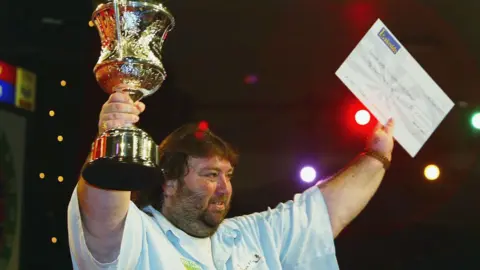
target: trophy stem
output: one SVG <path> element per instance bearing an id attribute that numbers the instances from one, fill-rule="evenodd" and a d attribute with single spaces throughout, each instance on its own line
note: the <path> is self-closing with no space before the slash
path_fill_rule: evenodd
<path id="1" fill-rule="evenodd" d="M 129 89 L 125 89 L 120 92 L 122 92 L 128 94 L 134 103 L 135 102 L 140 100 L 144 97 L 144 93 L 143 92 L 139 90 Z"/>

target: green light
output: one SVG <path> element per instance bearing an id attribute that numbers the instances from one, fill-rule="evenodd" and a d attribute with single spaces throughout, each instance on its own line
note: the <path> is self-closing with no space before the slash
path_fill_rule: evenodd
<path id="1" fill-rule="evenodd" d="M 480 112 L 478 112 L 474 114 L 471 119 L 471 125 L 476 129 L 480 129 Z"/>

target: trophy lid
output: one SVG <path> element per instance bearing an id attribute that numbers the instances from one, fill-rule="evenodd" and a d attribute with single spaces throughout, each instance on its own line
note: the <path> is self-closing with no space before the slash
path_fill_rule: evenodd
<path id="1" fill-rule="evenodd" d="M 167 8 L 162 4 L 160 0 L 137 0 L 133 1 L 127 0 L 117 0 L 119 1 L 111 0 L 92 0 L 93 4 L 95 8 L 95 10 L 92 15 L 92 19 L 95 18 L 98 13 L 99 12 L 107 8 L 111 5 L 114 5 L 116 1 L 118 4 L 136 8 L 141 7 L 147 7 L 152 8 L 162 13 L 168 17 L 170 24 L 167 30 L 168 31 L 174 28 L 175 24 L 175 20 L 173 16 Z"/>

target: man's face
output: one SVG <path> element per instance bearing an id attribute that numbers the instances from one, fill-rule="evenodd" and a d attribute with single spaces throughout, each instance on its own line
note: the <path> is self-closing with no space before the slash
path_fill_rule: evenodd
<path id="1" fill-rule="evenodd" d="M 189 158 L 189 164 L 188 173 L 185 177 L 183 183 L 179 181 L 169 181 L 165 189 L 166 197 L 163 209 L 163 214 L 176 226 L 184 231 L 188 234 L 197 237 L 208 237 L 213 234 L 224 219 L 228 212 L 230 205 L 232 194 L 232 186 L 230 181 L 233 173 L 233 169 L 229 161 L 216 157 L 210 158 Z"/>

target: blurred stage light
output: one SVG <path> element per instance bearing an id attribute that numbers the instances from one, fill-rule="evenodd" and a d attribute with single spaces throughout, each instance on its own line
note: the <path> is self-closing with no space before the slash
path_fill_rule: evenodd
<path id="1" fill-rule="evenodd" d="M 60 83 L 62 87 L 65 87 L 67 84 L 68 83 L 64 80 L 63 79 Z"/>
<path id="2" fill-rule="evenodd" d="M 305 166 L 307 167 L 303 167 L 300 172 L 300 176 L 302 180 L 303 181 L 309 183 L 315 180 L 316 178 L 316 173 L 315 169 L 309 166 Z"/>
<path id="3" fill-rule="evenodd" d="M 258 77 L 255 75 L 247 75 L 246 77 L 245 75 L 244 82 L 246 84 L 250 84 L 248 85 L 256 84 L 258 81 Z"/>
<path id="4" fill-rule="evenodd" d="M 367 1 L 348 1 L 349 3 L 345 5 L 344 13 L 348 22 L 354 27 L 358 30 L 370 26 L 371 22 L 375 19 L 375 17 L 378 12 L 375 8 L 375 6 Z"/>
<path id="5" fill-rule="evenodd" d="M 89 21 L 88 23 L 89 27 L 93 27 L 96 25 L 92 22 L 94 21 Z"/>
<path id="6" fill-rule="evenodd" d="M 53 244 L 57 243 L 57 238 L 56 237 L 52 237 L 51 240 L 51 241 Z"/>
<path id="7" fill-rule="evenodd" d="M 45 178 L 45 174 L 44 173 L 40 173 L 39 176 L 40 179 L 44 179 Z"/>
<path id="8" fill-rule="evenodd" d="M 474 113 L 471 118 L 471 124 L 473 128 L 478 129 L 480 130 L 480 112 L 476 112 L 478 113 Z"/>
<path id="9" fill-rule="evenodd" d="M 198 125 L 197 130 L 195 133 L 195 137 L 199 140 L 200 140 L 204 139 L 205 133 L 208 129 L 208 122 L 204 121 L 200 121 Z"/>
<path id="10" fill-rule="evenodd" d="M 60 183 L 64 181 L 64 180 L 63 176 L 58 176 L 58 182 L 60 182 Z"/>
<path id="11" fill-rule="evenodd" d="M 201 131 L 205 131 L 208 130 L 208 122 L 206 121 L 200 121 L 198 125 L 198 129 Z"/>
<path id="12" fill-rule="evenodd" d="M 440 170 L 438 166 L 432 164 L 427 166 L 426 166 L 424 170 L 424 175 L 427 180 L 433 181 L 438 179 L 440 174 Z"/>
<path id="13" fill-rule="evenodd" d="M 49 112 L 49 116 L 53 117 L 54 115 L 55 117 L 55 111 L 54 110 L 50 110 Z"/>
<path id="14" fill-rule="evenodd" d="M 359 110 L 355 115 L 355 119 L 357 123 L 357 124 L 361 125 L 365 125 L 369 123 L 370 121 L 370 113 L 368 111 L 364 110 Z"/>
<path id="15" fill-rule="evenodd" d="M 57 135 L 57 140 L 60 142 L 62 142 L 64 138 L 62 137 L 64 136 L 59 135 L 58 137 Z"/>

